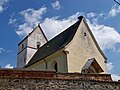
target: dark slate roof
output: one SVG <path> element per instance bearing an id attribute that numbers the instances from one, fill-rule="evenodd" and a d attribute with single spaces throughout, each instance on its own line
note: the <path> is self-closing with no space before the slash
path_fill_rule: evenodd
<path id="1" fill-rule="evenodd" d="M 27 67 L 43 59 L 57 51 L 63 48 L 67 45 L 69 44 L 69 43 L 73 38 L 81 22 L 83 18 L 81 15 L 79 18 L 79 21 L 78 21 L 74 24 L 58 35 L 49 41 L 40 48 L 39 49 L 28 63 L 25 67 Z"/>

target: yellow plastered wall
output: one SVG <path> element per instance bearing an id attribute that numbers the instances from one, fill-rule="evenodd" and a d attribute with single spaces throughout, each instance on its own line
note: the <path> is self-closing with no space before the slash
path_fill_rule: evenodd
<path id="1" fill-rule="evenodd" d="M 53 71 L 53 65 L 52 67 L 53 63 L 53 62 L 57 62 L 58 68 L 58 72 L 67 72 L 67 60 L 65 52 L 64 54 L 62 50 L 61 50 L 57 52 L 47 58 L 46 59 L 48 65 L 48 69 L 52 69 Z"/>
<path id="2" fill-rule="evenodd" d="M 40 70 L 52 70 L 53 71 L 54 70 L 53 66 L 52 66 L 54 62 L 57 62 L 58 68 L 58 72 L 68 72 L 67 66 L 68 68 L 67 64 L 67 60 L 66 56 L 67 56 L 63 51 L 62 49 L 58 51 L 51 55 L 47 57 L 43 60 L 41 60 L 38 62 L 28 67 L 29 69 Z M 47 67 L 46 65 L 47 63 Z"/>
<path id="3" fill-rule="evenodd" d="M 26 68 L 29 68 L 27 69 L 38 70 L 46 70 L 46 65 L 44 61 L 42 60 L 38 62 Z"/>
<path id="4" fill-rule="evenodd" d="M 95 45 L 93 38 L 92 40 L 91 34 L 90 34 L 88 29 L 83 21 L 83 19 L 73 39 L 69 44 L 66 49 L 68 52 L 69 50 L 69 54 L 67 54 L 68 70 L 68 72 L 81 72 L 82 67 L 84 66 L 88 59 L 95 58 L 99 65 L 100 65 L 104 72 L 102 73 L 106 73 L 106 65 L 104 61 L 105 61 L 105 59 L 100 52 L 96 46 L 96 43 Z M 86 32 L 86 37 L 85 35 Z"/>

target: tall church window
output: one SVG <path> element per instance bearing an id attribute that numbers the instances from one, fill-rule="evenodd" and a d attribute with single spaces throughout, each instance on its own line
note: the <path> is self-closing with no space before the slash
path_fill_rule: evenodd
<path id="1" fill-rule="evenodd" d="M 58 72 L 58 68 L 57 63 L 55 63 L 54 68 L 55 71 Z"/>
<path id="2" fill-rule="evenodd" d="M 52 66 L 51 64 L 52 69 L 56 71 L 57 73 L 58 71 L 58 63 L 55 61 L 53 61 Z"/>
<path id="3" fill-rule="evenodd" d="M 37 42 L 37 49 L 39 49 L 41 44 L 40 42 Z"/>

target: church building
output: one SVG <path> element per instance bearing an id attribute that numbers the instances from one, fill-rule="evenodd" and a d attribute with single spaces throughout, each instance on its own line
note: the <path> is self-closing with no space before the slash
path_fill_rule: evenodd
<path id="1" fill-rule="evenodd" d="M 55 37 L 48 41 L 39 24 L 27 37 L 25 37 L 18 45 L 18 53 L 17 68 L 25 68 L 35 70 L 53 70 L 57 72 L 70 73 L 96 73 L 103 74 L 107 73 L 106 66 L 107 59 L 106 57 L 100 48 L 91 31 L 83 16 L 79 16 L 81 17 L 78 17 L 78 21 L 72 25 Z"/>

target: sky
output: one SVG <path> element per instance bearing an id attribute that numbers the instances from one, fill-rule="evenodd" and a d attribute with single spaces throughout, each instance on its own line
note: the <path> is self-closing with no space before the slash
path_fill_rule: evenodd
<path id="1" fill-rule="evenodd" d="M 74 23 L 78 20 L 77 17 L 83 15 L 86 20 L 96 39 L 99 45 L 107 57 L 108 58 L 107 65 L 107 71 L 112 74 L 112 79 L 113 77 L 115 81 L 116 80 L 120 79 L 120 27 L 120 6 L 112 0 L 0 0 L 0 64 L 2 68 L 16 68 L 17 58 L 18 43 L 27 35 L 40 23 L 41 26 L 44 32 L 49 40 L 61 32 Z M 120 2 L 120 0 L 117 1 Z"/>

